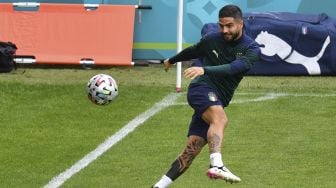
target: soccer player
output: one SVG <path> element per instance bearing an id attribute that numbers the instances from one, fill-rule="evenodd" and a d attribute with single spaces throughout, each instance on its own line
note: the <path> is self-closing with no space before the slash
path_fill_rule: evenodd
<path id="1" fill-rule="evenodd" d="M 162 188 L 167 187 L 182 174 L 188 169 L 194 159 L 201 151 L 204 146 L 208 144 L 210 156 L 210 166 L 207 172 L 207 176 L 212 179 L 222 179 L 232 183 L 239 182 L 242 180 L 223 165 L 221 149 L 224 131 L 228 123 L 228 119 L 223 107 L 228 106 L 235 90 L 245 74 L 259 58 L 260 50 L 258 44 L 243 32 L 243 19 L 241 9 L 235 5 L 225 5 L 219 12 L 219 18 L 218 23 L 220 30 L 204 37 L 196 44 L 183 50 L 176 55 L 168 59 L 164 60 L 164 67 L 167 72 L 171 65 L 177 62 L 199 58 L 203 66 L 193 66 L 185 70 L 183 74 L 187 78 L 192 79 L 188 89 L 187 99 L 190 106 L 195 110 L 189 128 L 187 142 L 184 150 L 180 153 L 167 172 L 153 187 L 156 188 Z"/>

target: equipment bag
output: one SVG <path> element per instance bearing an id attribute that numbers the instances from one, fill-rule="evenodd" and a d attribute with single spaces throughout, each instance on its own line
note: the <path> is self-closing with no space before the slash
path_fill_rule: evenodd
<path id="1" fill-rule="evenodd" d="M 249 73 L 257 75 L 336 75 L 336 58 L 335 54 L 336 44 L 336 30 L 335 26 L 336 20 L 323 13 L 314 15 L 312 14 L 306 14 L 282 12 L 265 12 L 263 13 L 246 13 L 244 19 L 245 30 L 261 47 L 261 60 L 253 66 Z"/>
<path id="2" fill-rule="evenodd" d="M 10 72 L 14 69 L 16 69 L 16 64 L 14 60 L 14 56 L 16 52 L 17 48 L 15 44 L 10 42 L 1 42 L 0 40 L 0 73 L 3 73 Z"/>

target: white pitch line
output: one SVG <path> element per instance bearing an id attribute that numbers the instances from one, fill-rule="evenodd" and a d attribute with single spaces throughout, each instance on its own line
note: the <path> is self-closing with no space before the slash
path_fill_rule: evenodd
<path id="1" fill-rule="evenodd" d="M 273 94 L 285 96 L 302 97 L 336 97 L 336 93 L 275 93 L 273 92 Z M 234 94 L 236 95 L 240 95 L 244 96 L 245 94 L 245 96 L 252 95 L 256 95 L 271 94 L 272 92 L 268 93 L 260 92 L 251 93 L 241 92 L 243 93 L 238 92 Z"/>
<path id="2" fill-rule="evenodd" d="M 120 141 L 139 126 L 151 117 L 163 109 L 176 103 L 177 98 L 182 94 L 178 93 L 172 93 L 163 98 L 162 100 L 156 103 L 149 109 L 138 116 L 128 123 L 116 133 L 108 138 L 94 150 L 89 153 L 76 163 L 65 171 L 54 177 L 53 177 L 49 183 L 43 187 L 45 188 L 56 188 L 62 185 L 66 181 L 81 170 L 87 166 L 95 160 L 109 149 L 118 142 Z"/>
<path id="3" fill-rule="evenodd" d="M 259 95 L 263 94 L 265 95 L 256 98 L 248 99 L 235 99 L 229 104 L 237 104 L 253 102 L 259 102 L 263 101 L 276 99 L 280 97 L 336 97 L 336 94 L 331 93 L 327 94 L 311 93 L 270 93 L 238 93 L 235 95 L 241 95 L 245 96 L 250 95 Z M 188 105 L 188 103 L 184 102 L 174 103 L 175 106 L 182 105 Z"/>
<path id="4" fill-rule="evenodd" d="M 263 96 L 257 97 L 258 98 L 249 99 L 245 99 L 231 100 L 233 101 L 229 104 L 237 104 L 253 102 L 257 102 L 269 100 L 275 99 L 283 96 L 288 96 L 285 94 L 278 93 L 280 94 L 274 93 L 268 93 Z M 176 106 L 181 105 L 188 105 L 188 103 L 184 102 L 179 102 L 181 103 L 177 103 L 173 104 Z"/>
<path id="5" fill-rule="evenodd" d="M 286 94 L 271 93 L 267 93 L 266 95 L 252 99 L 246 99 L 234 100 L 230 103 L 233 104 L 238 104 L 252 102 L 258 102 L 262 101 L 271 100 L 284 96 L 286 96 Z"/>

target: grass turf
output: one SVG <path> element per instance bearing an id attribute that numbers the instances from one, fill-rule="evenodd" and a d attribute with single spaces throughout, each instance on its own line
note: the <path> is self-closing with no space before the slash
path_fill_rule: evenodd
<path id="1" fill-rule="evenodd" d="M 39 69 L 27 68 L 25 73 L 0 74 L 0 114 L 2 114 L 0 130 L 0 177 L 1 187 L 41 187 L 61 172 L 68 168 L 121 128 L 125 124 L 160 100 L 169 93 L 174 92 L 175 70 L 165 73 L 160 66 L 101 69 L 86 70 L 76 69 Z M 238 187 L 336 187 L 336 181 L 333 177 L 336 167 L 334 152 L 336 148 L 336 138 L 333 134 L 336 130 L 334 112 L 336 105 L 335 94 L 336 84 L 333 77 L 245 77 L 238 89 L 233 101 L 253 99 L 271 93 L 292 94 L 269 100 L 244 103 L 233 103 L 226 109 L 230 123 L 225 135 L 223 150 L 224 161 L 231 170 L 242 178 L 242 182 L 233 186 Z M 192 111 L 185 103 L 185 93 L 178 99 L 181 104 L 167 108 L 151 118 L 94 162 L 64 183 L 63 187 L 150 187 L 169 167 L 171 163 L 184 146 L 186 132 Z M 110 105 L 102 107 L 93 105 L 86 99 L 85 86 L 89 78 L 98 73 L 106 73 L 115 77 L 119 84 L 120 92 L 118 98 Z M 189 170 L 171 186 L 174 187 L 203 187 L 230 186 L 222 181 L 211 181 L 206 178 L 205 172 L 209 164 L 208 150 L 205 148 Z M 189 81 L 183 80 L 184 92 Z"/>

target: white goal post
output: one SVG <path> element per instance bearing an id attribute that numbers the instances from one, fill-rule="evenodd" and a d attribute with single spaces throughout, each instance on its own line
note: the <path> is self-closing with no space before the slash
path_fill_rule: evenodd
<path id="1" fill-rule="evenodd" d="M 183 0 L 179 0 L 178 8 L 177 25 L 177 53 L 181 51 L 182 51 L 183 38 Z M 177 62 L 176 67 L 177 65 L 176 80 L 176 92 L 181 92 L 182 74 L 182 67 L 181 62 Z"/>

